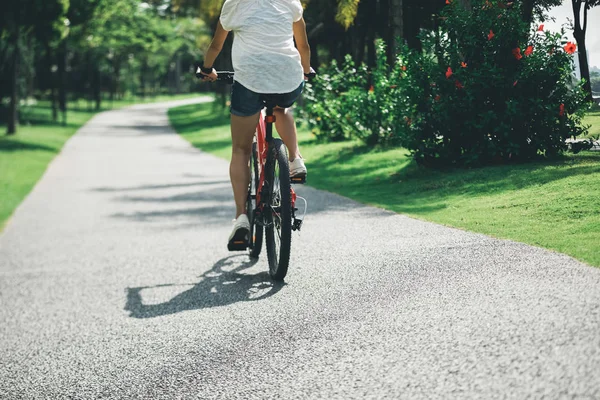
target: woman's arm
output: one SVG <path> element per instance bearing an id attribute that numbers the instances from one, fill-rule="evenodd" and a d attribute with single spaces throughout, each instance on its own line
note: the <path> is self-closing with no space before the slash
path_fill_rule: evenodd
<path id="1" fill-rule="evenodd" d="M 215 33 L 213 38 L 209 46 L 206 51 L 202 68 L 206 70 L 210 68 L 212 69 L 211 73 L 206 73 L 203 71 L 200 72 L 204 75 L 207 76 L 208 80 L 216 80 L 217 76 L 216 72 L 213 67 L 214 62 L 217 57 L 222 49 L 225 41 L 229 32 L 225 30 L 219 21 L 217 25 Z"/>
<path id="2" fill-rule="evenodd" d="M 306 31 L 306 24 L 303 18 L 293 23 L 293 33 L 297 48 L 301 58 L 301 63 L 305 74 L 311 73 L 310 61 L 311 53 Z"/>

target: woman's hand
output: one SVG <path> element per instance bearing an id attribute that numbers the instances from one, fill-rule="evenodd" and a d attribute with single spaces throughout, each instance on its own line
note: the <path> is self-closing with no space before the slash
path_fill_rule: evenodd
<path id="1" fill-rule="evenodd" d="M 212 68 L 210 73 L 205 73 L 205 72 L 201 70 L 200 72 L 203 77 L 202 80 L 205 81 L 213 82 L 217 80 L 218 76 L 215 69 L 213 68 Z"/>
<path id="2" fill-rule="evenodd" d="M 305 71 L 304 74 L 304 79 L 307 81 L 311 80 L 316 76 L 316 72 L 311 66 L 308 72 Z"/>

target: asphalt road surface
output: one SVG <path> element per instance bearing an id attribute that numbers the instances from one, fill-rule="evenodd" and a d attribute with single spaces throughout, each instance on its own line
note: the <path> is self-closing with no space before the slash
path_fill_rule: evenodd
<path id="1" fill-rule="evenodd" d="M 298 190 L 309 201 L 309 212 L 301 234 L 294 234 L 290 270 L 284 285 L 269 281 L 265 256 L 253 263 L 245 254 L 228 253 L 226 245 L 234 210 L 226 162 L 193 148 L 170 129 L 165 109 L 181 102 L 140 106 L 98 114 L 70 140 L 0 235 L 0 398 L 290 399 L 576 398 L 600 399 L 600 271 L 558 253 L 432 224 L 358 204 L 343 197 L 305 187 Z"/>

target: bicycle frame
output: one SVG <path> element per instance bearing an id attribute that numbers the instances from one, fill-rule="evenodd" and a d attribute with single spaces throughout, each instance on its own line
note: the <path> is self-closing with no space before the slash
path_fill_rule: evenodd
<path id="1" fill-rule="evenodd" d="M 264 187 L 265 181 L 264 173 L 270 144 L 273 138 L 272 134 L 273 128 L 273 124 L 276 119 L 273 113 L 274 106 L 267 104 L 261 113 L 261 117 L 257 125 L 255 134 L 257 143 L 258 163 L 259 184 L 256 190 L 256 205 L 261 211 L 266 202 L 261 201 L 263 200 L 262 192 Z M 292 209 L 295 210 L 296 195 L 295 191 L 291 187 L 291 197 Z"/>

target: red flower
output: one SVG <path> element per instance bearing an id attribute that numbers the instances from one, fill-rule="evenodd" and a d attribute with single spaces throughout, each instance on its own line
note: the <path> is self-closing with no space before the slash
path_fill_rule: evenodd
<path id="1" fill-rule="evenodd" d="M 561 103 L 559 107 L 559 116 L 564 116 L 565 112 L 565 107 L 564 103 Z"/>
<path id="2" fill-rule="evenodd" d="M 513 56 L 518 60 L 519 60 L 524 57 L 521 54 L 521 50 L 520 48 L 516 48 L 512 50 L 512 52 Z"/>
<path id="3" fill-rule="evenodd" d="M 518 80 L 515 80 L 513 84 L 513 85 L 515 88 L 518 82 Z"/>
<path id="4" fill-rule="evenodd" d="M 445 75 L 446 75 L 447 80 L 448 79 L 453 75 L 453 71 L 452 71 L 451 67 L 448 67 L 448 68 Z"/>
<path id="5" fill-rule="evenodd" d="M 467 68 L 467 63 L 465 62 L 461 62 L 461 67 L 463 68 Z"/>
<path id="6" fill-rule="evenodd" d="M 407 67 L 406 66 L 402 66 L 401 69 L 402 71 L 406 71 L 407 69 Z"/>
<path id="7" fill-rule="evenodd" d="M 487 37 L 488 37 L 488 40 L 491 40 L 495 35 L 491 29 L 490 32 Z"/>
<path id="8" fill-rule="evenodd" d="M 528 46 L 524 53 L 525 56 L 528 56 L 532 54 L 533 52 L 533 46 Z"/>
<path id="9" fill-rule="evenodd" d="M 464 87 L 462 83 L 460 81 L 456 80 L 455 85 L 457 89 L 463 89 Z"/>
<path id="10" fill-rule="evenodd" d="M 437 95 L 436 96 L 434 100 L 437 102 L 440 101 L 441 97 L 439 94 Z"/>
<path id="11" fill-rule="evenodd" d="M 544 24 L 540 24 L 537 30 L 538 31 L 544 31 Z"/>
<path id="12" fill-rule="evenodd" d="M 486 1 L 483 7 L 481 8 L 484 10 L 491 8 L 492 6 L 491 2 L 488 0 L 486 0 Z"/>
<path id="13" fill-rule="evenodd" d="M 374 92 L 374 87 L 372 84 L 369 89 L 369 92 L 372 93 Z"/>
<path id="14" fill-rule="evenodd" d="M 567 43 L 564 47 L 565 52 L 566 52 L 569 54 L 574 54 L 576 50 L 576 44 L 575 44 L 571 42 L 567 42 Z"/>
<path id="15" fill-rule="evenodd" d="M 452 3 L 451 2 L 450 0 L 446 0 L 446 4 L 448 5 Z"/>

